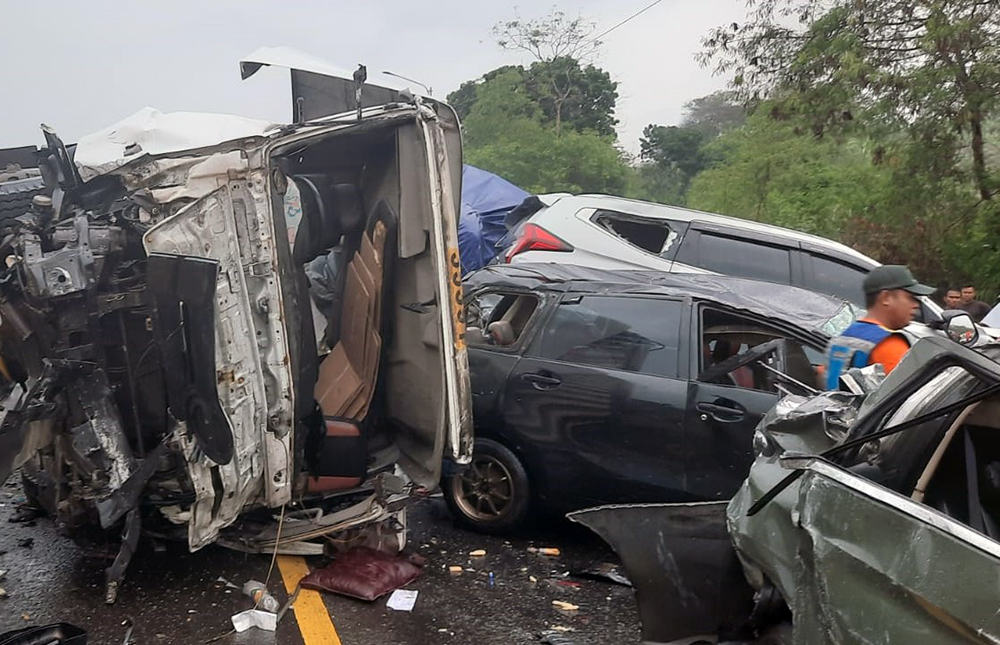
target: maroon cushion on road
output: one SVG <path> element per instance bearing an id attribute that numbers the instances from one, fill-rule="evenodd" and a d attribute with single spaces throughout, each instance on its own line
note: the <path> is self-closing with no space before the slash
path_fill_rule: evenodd
<path id="1" fill-rule="evenodd" d="M 303 588 L 332 592 L 365 600 L 371 601 L 411 582 L 420 575 L 421 569 L 405 556 L 389 554 L 365 547 L 358 547 L 337 556 L 332 563 L 305 576 L 300 583 Z"/>

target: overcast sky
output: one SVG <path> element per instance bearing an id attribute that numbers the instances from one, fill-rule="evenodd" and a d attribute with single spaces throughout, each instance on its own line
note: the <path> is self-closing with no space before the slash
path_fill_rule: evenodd
<path id="1" fill-rule="evenodd" d="M 246 81 L 239 81 L 238 59 L 261 46 L 288 45 L 350 70 L 362 62 L 371 70 L 391 70 L 427 84 L 441 98 L 464 82 L 502 64 L 531 63 L 529 58 L 500 50 L 489 34 L 496 22 L 513 18 L 515 5 L 522 18 L 540 17 L 556 6 L 570 15 L 594 19 L 602 32 L 649 4 L 653 0 L 565 0 L 554 5 L 475 0 L 347 2 L 341 0 L 284 2 L 203 0 L 176 0 L 155 3 L 100 0 L 89 2 L 17 2 L 0 0 L 4 4 L 0 33 L 0 148 L 41 143 L 40 121 L 53 125 L 65 141 L 73 141 L 149 105 L 165 111 L 201 111 L 230 113 L 286 123 L 291 118 L 288 71 L 266 68 Z M 650 123 L 671 124 L 678 122 L 684 102 L 722 88 L 726 82 L 694 63 L 701 37 L 712 27 L 744 18 L 744 0 L 665 0 L 608 35 L 598 63 L 619 82 L 620 143 L 635 151 L 643 127 Z"/>

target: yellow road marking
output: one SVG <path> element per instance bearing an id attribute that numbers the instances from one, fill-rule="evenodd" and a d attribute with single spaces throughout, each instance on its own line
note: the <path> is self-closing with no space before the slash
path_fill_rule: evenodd
<path id="1" fill-rule="evenodd" d="M 305 645 L 342 645 L 328 611 L 319 592 L 302 588 L 293 606 L 297 623 Z M 278 556 L 277 563 L 288 595 L 293 594 L 300 580 L 311 571 L 303 558 L 296 556 Z"/>

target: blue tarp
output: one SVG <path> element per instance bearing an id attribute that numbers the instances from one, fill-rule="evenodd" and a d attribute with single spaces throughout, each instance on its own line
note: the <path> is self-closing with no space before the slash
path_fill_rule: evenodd
<path id="1" fill-rule="evenodd" d="M 498 176 L 469 165 L 463 165 L 460 221 L 458 225 L 458 239 L 463 275 L 483 267 L 491 261 L 497 252 L 495 245 L 507 232 L 504 222 L 505 215 L 527 197 L 528 193 Z"/>

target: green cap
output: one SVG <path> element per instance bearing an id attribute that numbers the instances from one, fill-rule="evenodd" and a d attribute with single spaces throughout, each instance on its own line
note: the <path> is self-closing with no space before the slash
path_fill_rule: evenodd
<path id="1" fill-rule="evenodd" d="M 884 265 L 871 270 L 864 279 L 863 286 L 865 294 L 873 294 L 885 290 L 892 290 L 901 289 L 915 295 L 928 296 L 934 293 L 935 289 L 918 282 L 907 267 L 902 265 Z"/>

